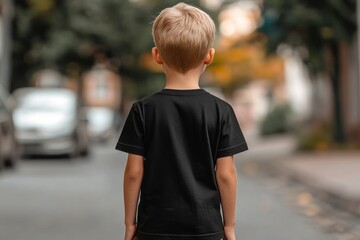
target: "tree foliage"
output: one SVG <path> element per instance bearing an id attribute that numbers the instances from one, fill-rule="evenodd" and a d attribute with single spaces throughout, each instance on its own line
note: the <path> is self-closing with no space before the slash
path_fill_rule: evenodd
<path id="1" fill-rule="evenodd" d="M 27 1 L 14 1 L 15 7 L 15 19 L 13 29 L 14 46 L 13 51 L 13 64 L 12 89 L 28 85 L 30 77 L 36 70 L 44 68 L 52 68 L 58 70 L 62 73 L 76 78 L 80 76 L 82 72 L 92 67 L 95 62 L 106 61 L 119 70 L 123 77 L 139 82 L 154 77 L 154 73 L 139 66 L 139 58 L 145 53 L 150 51 L 152 46 L 151 24 L 157 14 L 164 8 L 175 4 L 179 1 L 169 1 L 151 0 L 147 1 L 111 0 L 84 0 L 80 1 L 64 0 L 31 0 Z M 186 1 L 194 5 L 200 5 L 199 1 Z"/>
<path id="2" fill-rule="evenodd" d="M 295 48 L 299 49 L 302 54 L 304 60 L 310 71 L 314 74 L 325 71 L 325 61 L 323 52 L 326 45 L 332 42 L 351 41 L 356 29 L 356 0 L 330 0 L 326 1 L 296 0 L 265 0 L 263 9 L 264 21 L 261 29 L 268 37 L 268 42 L 267 47 L 269 53 L 274 53 L 280 43 L 286 43 Z"/>
<path id="3" fill-rule="evenodd" d="M 264 36 L 256 32 L 247 37 L 240 39 L 236 39 L 235 42 L 226 47 L 218 49 L 215 55 L 213 63 L 209 66 L 209 70 L 224 91 L 231 95 L 236 89 L 245 85 L 253 80 L 267 80 L 276 84 L 283 81 L 283 76 L 284 68 L 282 59 L 276 56 L 266 56 L 264 48 Z M 227 41 L 224 37 L 222 40 Z"/>
<path id="4" fill-rule="evenodd" d="M 279 45 L 285 43 L 299 50 L 302 55 L 303 59 L 309 70 L 311 76 L 315 76 L 320 73 L 326 73 L 332 82 L 333 100 L 333 140 L 338 143 L 344 143 L 346 138 L 344 129 L 342 108 L 343 106 L 341 94 L 341 71 L 345 71 L 340 66 L 340 45 L 344 42 L 351 43 L 356 30 L 356 0 L 334 0 L 322 1 L 300 0 L 265 0 L 263 9 L 264 23 L 261 29 L 268 37 L 268 53 L 274 53 Z"/>
<path id="5" fill-rule="evenodd" d="M 33 0 L 29 1 L 16 1 L 14 28 L 14 73 L 21 69 L 27 78 L 37 69 L 47 67 L 54 68 L 65 74 L 75 74 L 91 67 L 100 58 L 105 58 L 111 60 L 113 65 L 119 68 L 131 68 L 134 64 L 134 59 L 140 52 L 145 50 L 150 44 L 149 38 L 144 36 L 149 34 L 148 24 L 150 20 L 144 10 L 132 5 L 127 1 L 101 0 L 75 1 L 65 0 Z M 14 80 L 17 81 L 15 73 Z M 24 85 L 28 83 L 18 83 Z"/>

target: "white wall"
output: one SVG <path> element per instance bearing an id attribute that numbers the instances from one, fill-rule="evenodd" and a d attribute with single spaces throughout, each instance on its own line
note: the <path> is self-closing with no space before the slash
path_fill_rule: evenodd
<path id="1" fill-rule="evenodd" d="M 312 90 L 311 81 L 308 75 L 307 70 L 302 61 L 299 55 L 294 51 L 289 48 L 283 48 L 280 54 L 284 60 L 285 91 L 286 97 L 288 101 L 298 120 L 303 120 L 309 117 L 311 113 L 312 95 Z"/>

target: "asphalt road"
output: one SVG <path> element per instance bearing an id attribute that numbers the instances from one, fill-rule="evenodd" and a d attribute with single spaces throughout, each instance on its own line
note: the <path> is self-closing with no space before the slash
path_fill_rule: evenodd
<path id="1" fill-rule="evenodd" d="M 114 140 L 105 145 L 94 145 L 91 155 L 85 159 L 75 159 L 71 160 L 59 158 L 26 159 L 20 162 L 17 170 L 0 172 L 0 240 L 110 240 L 123 239 L 123 219 L 122 178 L 126 156 L 127 155 L 114 149 L 115 142 Z M 275 191 L 267 186 L 263 179 L 259 179 L 245 175 L 239 171 L 238 180 L 237 239 L 242 240 L 329 240 L 334 239 L 319 229 L 311 220 L 300 214 Z M 241 153 L 236 157 L 241 159 Z"/>

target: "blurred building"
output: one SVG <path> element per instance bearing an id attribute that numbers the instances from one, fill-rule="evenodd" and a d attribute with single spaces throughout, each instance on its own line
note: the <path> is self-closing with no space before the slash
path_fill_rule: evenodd
<path id="1" fill-rule="evenodd" d="M 13 8 L 11 0 L 0 0 L 0 84 L 6 88 L 8 88 L 9 84 L 10 74 L 10 65 L 11 45 L 11 34 L 10 30 L 11 24 L 11 20 L 13 12 Z"/>
<path id="2" fill-rule="evenodd" d="M 96 66 L 84 75 L 83 82 L 83 96 L 85 105 L 91 107 L 105 107 L 110 108 L 115 110 L 119 109 L 121 101 L 122 96 L 121 91 L 121 87 L 120 76 L 112 71 L 111 71 L 105 67 L 100 66 Z"/>
<path id="3" fill-rule="evenodd" d="M 286 101 L 289 103 L 294 114 L 295 119 L 300 122 L 309 118 L 311 114 L 312 105 L 317 103 L 324 98 L 320 98 L 319 101 L 312 101 L 312 88 L 311 81 L 306 68 L 298 52 L 287 46 L 283 46 L 278 50 L 278 54 L 283 58 L 284 62 L 284 74 L 285 76 L 284 89 Z M 328 106 L 324 108 L 324 106 L 329 104 L 324 104 L 322 108 L 318 108 L 318 114 L 328 116 L 331 110 Z M 326 94 L 328 93 L 328 88 L 322 88 L 321 93 Z M 323 81 L 319 81 L 320 83 L 325 82 Z"/>
<path id="4" fill-rule="evenodd" d="M 306 120 L 309 116 L 314 120 L 318 122 L 323 122 L 332 124 L 334 111 L 333 102 L 333 88 L 330 77 L 325 74 L 320 74 L 314 79 L 310 80 L 307 70 L 297 52 L 285 47 L 280 52 L 285 61 L 285 72 L 287 97 L 291 105 L 299 120 Z M 345 134 L 346 138 L 351 142 L 355 141 L 360 142 L 360 82 L 359 61 L 360 49 L 358 52 L 358 42 L 356 38 L 349 44 L 343 41 L 340 45 L 339 58 L 341 73 L 340 80 L 341 102 L 341 108 Z"/>
<path id="5" fill-rule="evenodd" d="M 102 140 L 102 141 L 110 139 L 114 132 L 121 127 L 122 118 L 120 113 L 122 100 L 122 90 L 121 79 L 119 75 L 104 65 L 99 64 L 85 74 L 83 78 L 82 89 L 83 102 L 87 109 L 89 125 L 89 134 L 93 140 Z"/>

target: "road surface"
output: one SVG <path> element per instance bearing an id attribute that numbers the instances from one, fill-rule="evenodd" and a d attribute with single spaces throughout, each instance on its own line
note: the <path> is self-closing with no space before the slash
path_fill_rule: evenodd
<path id="1" fill-rule="evenodd" d="M 76 159 L 70 160 L 65 158 L 35 159 L 23 159 L 15 171 L 5 171 L 0 174 L 0 240 L 7 240 L 116 240 L 123 239 L 123 218 L 122 179 L 126 154 L 114 149 L 115 139 L 106 144 L 94 145 L 91 155 L 85 159 Z M 242 240 L 332 240 L 331 236 L 324 233 L 309 219 L 302 215 L 286 202 L 281 195 L 267 186 L 264 180 L 244 175 L 239 171 L 238 178 L 237 239 Z M 237 158 L 241 157 L 241 153 Z"/>

